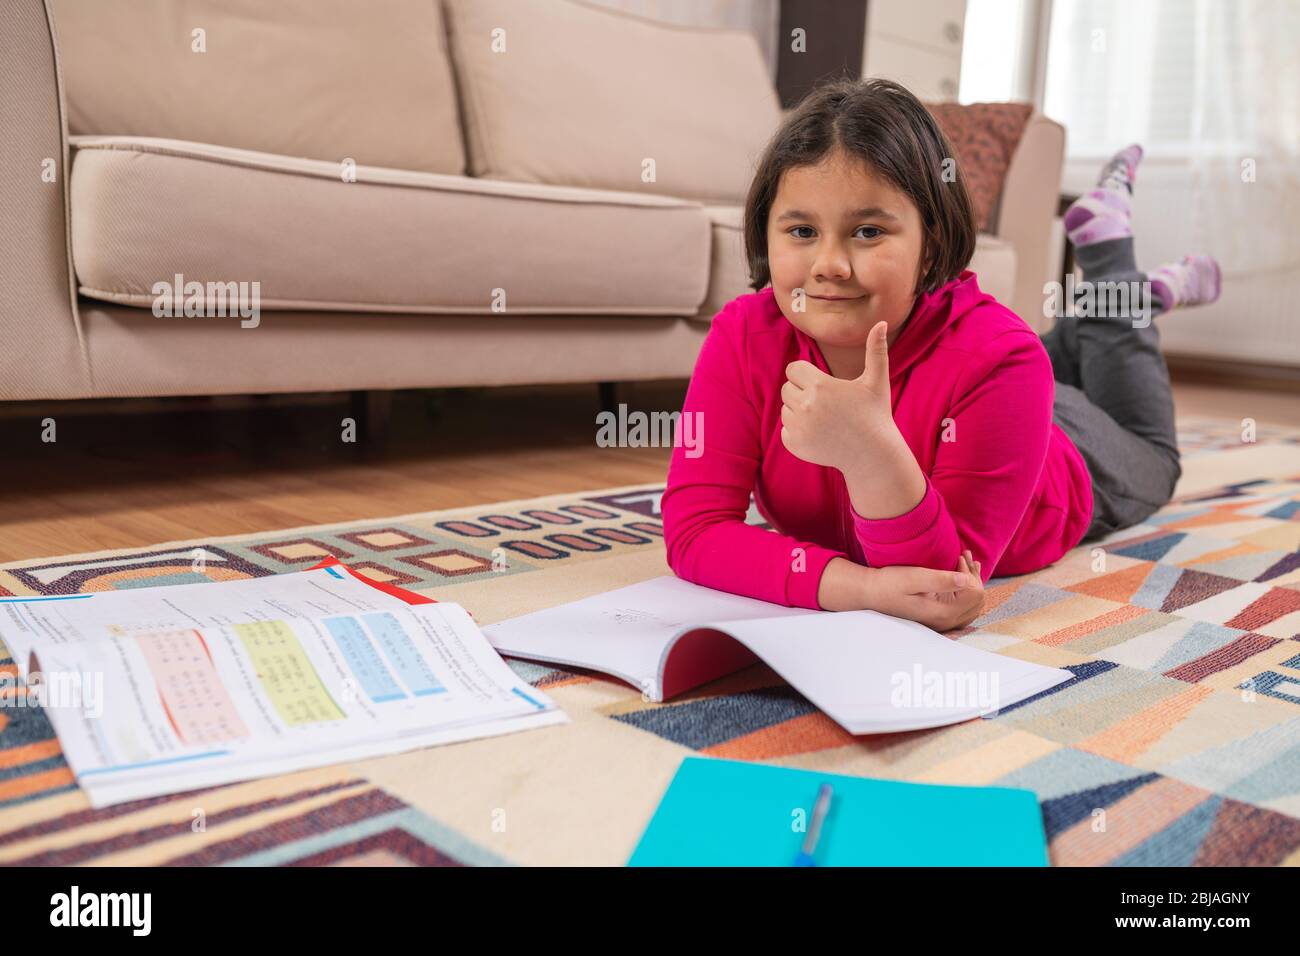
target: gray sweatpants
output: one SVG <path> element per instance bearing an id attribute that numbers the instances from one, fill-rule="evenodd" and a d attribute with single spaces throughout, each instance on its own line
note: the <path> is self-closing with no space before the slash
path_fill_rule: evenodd
<path id="1" fill-rule="evenodd" d="M 1053 363 L 1056 386 L 1053 418 L 1082 454 L 1092 480 L 1093 518 L 1082 540 L 1088 541 L 1139 523 L 1169 501 L 1181 472 L 1170 381 L 1153 318 L 1160 304 L 1152 299 L 1150 316 L 1135 322 L 1130 312 L 1106 315 L 1107 296 L 1098 295 L 1094 304 L 1100 314 L 1058 319 L 1055 327 L 1041 338 Z M 1147 277 L 1135 267 L 1132 237 L 1083 246 L 1075 251 L 1086 282 L 1105 282 L 1144 282 Z"/>

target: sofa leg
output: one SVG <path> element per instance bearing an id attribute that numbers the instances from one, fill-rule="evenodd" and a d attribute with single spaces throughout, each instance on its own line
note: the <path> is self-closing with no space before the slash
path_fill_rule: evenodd
<path id="1" fill-rule="evenodd" d="M 617 383 L 607 381 L 598 383 L 600 411 L 617 412 L 616 405 L 616 389 Z"/>
<path id="2" fill-rule="evenodd" d="M 392 392 L 385 390 L 360 390 L 351 392 L 351 416 L 356 424 L 357 449 L 372 452 L 380 451 L 387 443 L 392 404 Z"/>

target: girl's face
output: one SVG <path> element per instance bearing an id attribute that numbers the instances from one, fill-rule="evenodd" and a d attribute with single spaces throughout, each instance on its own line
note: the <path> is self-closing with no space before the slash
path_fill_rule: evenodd
<path id="1" fill-rule="evenodd" d="M 783 172 L 769 217 L 767 235 L 771 280 L 777 303 L 789 321 L 816 341 L 837 378 L 857 378 L 865 366 L 865 342 L 872 327 L 882 320 L 889 324 L 888 342 L 892 345 L 913 307 L 922 270 L 923 228 L 919 211 L 909 198 L 860 160 L 837 150 L 816 166 L 793 167 Z"/>

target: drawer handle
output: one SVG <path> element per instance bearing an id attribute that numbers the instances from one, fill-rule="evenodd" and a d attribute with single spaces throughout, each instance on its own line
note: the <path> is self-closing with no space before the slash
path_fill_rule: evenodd
<path id="1" fill-rule="evenodd" d="M 944 24 L 943 31 L 943 35 L 949 42 L 956 43 L 960 41 L 962 33 L 961 28 L 955 21 L 949 21 Z"/>
<path id="2" fill-rule="evenodd" d="M 940 83 L 940 88 L 944 95 L 949 96 L 955 96 L 957 92 L 957 84 L 952 78 L 943 78 Z"/>

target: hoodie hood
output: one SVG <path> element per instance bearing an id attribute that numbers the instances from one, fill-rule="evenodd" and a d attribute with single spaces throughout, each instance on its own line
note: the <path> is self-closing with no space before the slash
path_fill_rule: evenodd
<path id="1" fill-rule="evenodd" d="M 979 289 L 975 273 L 965 269 L 958 277 L 931 292 L 920 294 L 901 332 L 889 349 L 889 365 L 891 381 L 897 379 L 927 354 L 948 329 L 983 302 L 992 298 Z"/>

